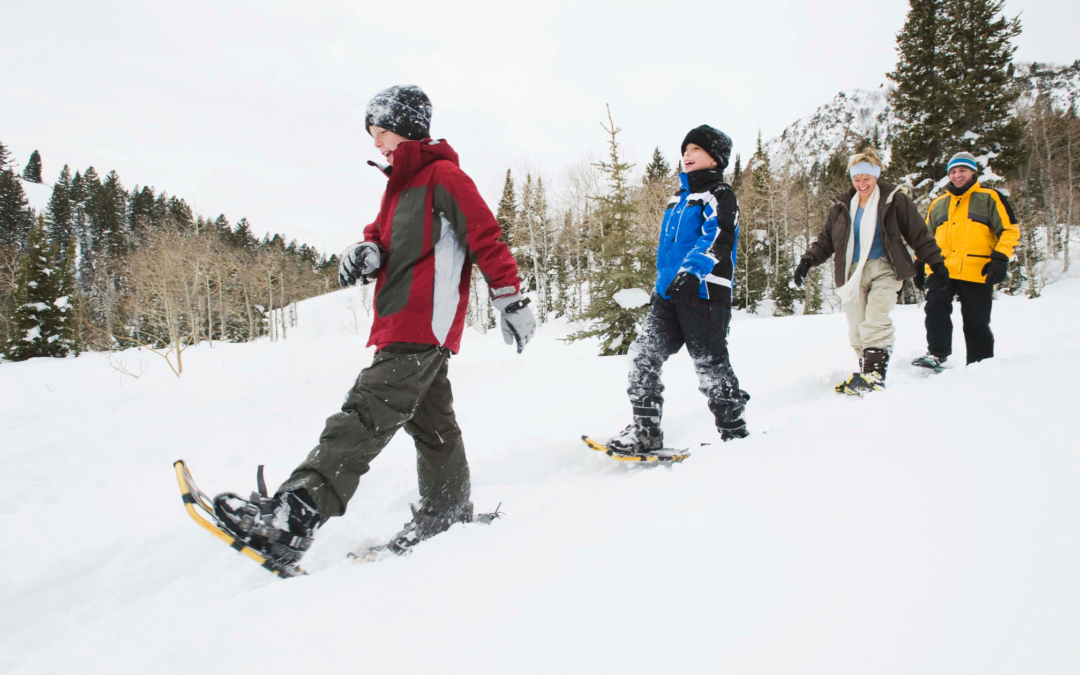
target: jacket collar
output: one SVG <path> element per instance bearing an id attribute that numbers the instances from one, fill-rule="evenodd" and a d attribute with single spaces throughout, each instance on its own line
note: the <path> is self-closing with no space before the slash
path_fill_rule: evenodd
<path id="1" fill-rule="evenodd" d="M 406 141 L 401 143 L 394 152 L 394 165 L 392 166 L 369 160 L 368 164 L 377 168 L 389 177 L 388 190 L 399 187 L 407 182 L 428 165 L 439 160 L 447 160 L 453 162 L 455 166 L 459 166 L 459 159 L 457 154 L 445 140 L 424 139 L 420 141 Z"/>
<path id="2" fill-rule="evenodd" d="M 979 185 L 979 181 L 976 179 L 966 186 L 962 188 L 956 188 L 950 181 L 946 188 L 948 192 L 955 196 L 960 197 L 974 188 L 980 187 Z"/>
<path id="3" fill-rule="evenodd" d="M 699 193 L 710 189 L 723 182 L 723 175 L 719 167 L 709 169 L 702 169 L 688 173 L 684 173 L 680 174 L 680 183 L 685 188 L 689 189 L 693 193 Z M 683 177 L 685 177 L 685 185 L 683 182 Z"/>

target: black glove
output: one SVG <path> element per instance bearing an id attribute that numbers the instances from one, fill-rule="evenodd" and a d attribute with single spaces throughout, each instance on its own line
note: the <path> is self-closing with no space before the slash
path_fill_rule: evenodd
<path id="1" fill-rule="evenodd" d="M 991 260 L 986 264 L 982 270 L 982 274 L 986 277 L 985 284 L 994 285 L 1001 283 L 1007 277 L 1009 257 L 1000 252 L 995 251 L 990 256 Z"/>
<path id="2" fill-rule="evenodd" d="M 924 290 L 926 277 L 925 270 L 925 264 L 917 260 L 916 259 L 915 264 L 916 271 L 912 280 L 915 287 L 920 290 Z"/>
<path id="3" fill-rule="evenodd" d="M 797 287 L 802 287 L 804 281 L 811 267 L 811 260 L 808 258 L 802 258 L 794 273 L 794 282 Z"/>
<path id="4" fill-rule="evenodd" d="M 698 300 L 700 288 L 700 280 L 690 272 L 682 271 L 678 273 L 669 286 L 666 292 L 672 302 L 691 304 L 695 304 Z"/>
<path id="5" fill-rule="evenodd" d="M 950 276 L 948 270 L 944 263 L 940 262 L 931 265 L 931 275 L 925 279 L 925 289 L 928 291 L 940 291 L 946 289 Z"/>

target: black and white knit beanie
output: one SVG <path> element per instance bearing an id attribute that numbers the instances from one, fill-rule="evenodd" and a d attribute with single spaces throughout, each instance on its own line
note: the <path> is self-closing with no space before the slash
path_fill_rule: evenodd
<path id="1" fill-rule="evenodd" d="M 371 126 L 378 126 L 398 134 L 410 140 L 421 140 L 429 137 L 432 112 L 432 106 L 429 98 L 418 86 L 412 85 L 390 87 L 376 94 L 366 106 L 365 127 L 371 134 Z"/>
<path id="2" fill-rule="evenodd" d="M 732 141 L 725 133 L 707 125 L 702 125 L 691 130 L 684 139 L 681 146 L 681 153 L 685 153 L 687 145 L 692 143 L 702 148 L 717 162 L 719 171 L 723 172 L 727 167 L 732 147 Z"/>

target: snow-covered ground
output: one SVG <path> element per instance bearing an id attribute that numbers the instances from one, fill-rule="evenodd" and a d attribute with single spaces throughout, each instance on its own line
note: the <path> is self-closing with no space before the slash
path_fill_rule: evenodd
<path id="1" fill-rule="evenodd" d="M 123 353 L 128 368 L 148 367 L 139 380 L 117 374 L 101 354 L 0 365 L 0 526 L 5 572 L 0 580 L 0 671 L 14 673 L 893 673 L 1080 673 L 1080 567 L 1076 382 L 1080 382 L 1080 281 L 1062 281 L 1036 300 L 1001 298 L 993 308 L 999 358 L 965 369 L 959 329 L 955 369 L 930 377 L 906 364 L 924 348 L 919 307 L 897 308 L 898 340 L 888 391 L 861 399 L 837 397 L 831 387 L 855 367 L 842 315 L 735 321 L 730 338 L 734 367 L 752 396 L 747 415 L 752 437 L 720 446 L 685 352 L 670 361 L 665 425 L 669 445 L 691 447 L 693 457 L 675 467 L 628 468 L 584 447 L 580 434 L 608 435 L 628 423 L 624 359 L 595 357 L 595 344 L 559 342 L 568 329 L 548 326 L 520 357 L 494 334 L 469 334 L 450 368 L 480 511 L 501 504 L 506 516 L 488 528 L 459 526 L 422 545 L 408 558 L 356 566 L 344 554 L 362 541 L 390 537 L 408 518 L 408 503 L 417 498 L 411 438 L 399 433 L 375 464 L 345 516 L 326 525 L 304 563 L 310 577 L 277 580 L 197 528 L 182 509 L 171 463 L 183 457 L 206 492 L 254 490 L 256 464 L 265 463 L 272 488 L 302 459 L 372 353 L 349 327 L 358 290 L 343 291 L 300 304 L 300 325 L 282 342 L 192 348 L 179 380 L 153 354 Z"/>

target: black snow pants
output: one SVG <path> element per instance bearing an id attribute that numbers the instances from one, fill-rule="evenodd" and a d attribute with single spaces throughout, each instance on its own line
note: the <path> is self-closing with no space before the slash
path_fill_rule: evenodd
<path id="1" fill-rule="evenodd" d="M 968 364 L 994 357 L 994 337 L 990 327 L 993 287 L 984 283 L 950 279 L 946 288 L 939 291 L 927 291 L 925 304 L 928 351 L 932 354 L 943 357 L 951 355 L 953 326 L 951 317 L 954 296 L 958 296 L 960 301 Z"/>
<path id="2" fill-rule="evenodd" d="M 413 437 L 416 448 L 421 507 L 436 513 L 452 515 L 470 511 L 470 474 L 461 434 L 453 409 L 453 399 L 448 374 L 448 363 L 451 353 L 447 348 L 430 344 L 394 343 L 379 350 L 368 368 L 364 369 L 349 392 L 340 412 L 328 418 L 318 444 L 278 491 L 302 488 L 312 495 L 324 523 L 330 517 L 343 514 L 347 504 L 357 490 L 361 476 L 401 427 Z"/>
<path id="3" fill-rule="evenodd" d="M 749 396 L 740 389 L 738 380 L 729 361 L 727 336 L 731 315 L 730 303 L 727 299 L 701 300 L 694 304 L 676 303 L 655 294 L 641 333 L 629 349 L 628 357 L 630 364 L 628 392 L 635 420 L 658 423 L 662 412 L 664 386 L 660 378 L 663 364 L 685 344 L 693 361 L 699 382 L 699 390 L 708 398 L 708 406 L 718 425 L 729 426 L 740 419 Z"/>

